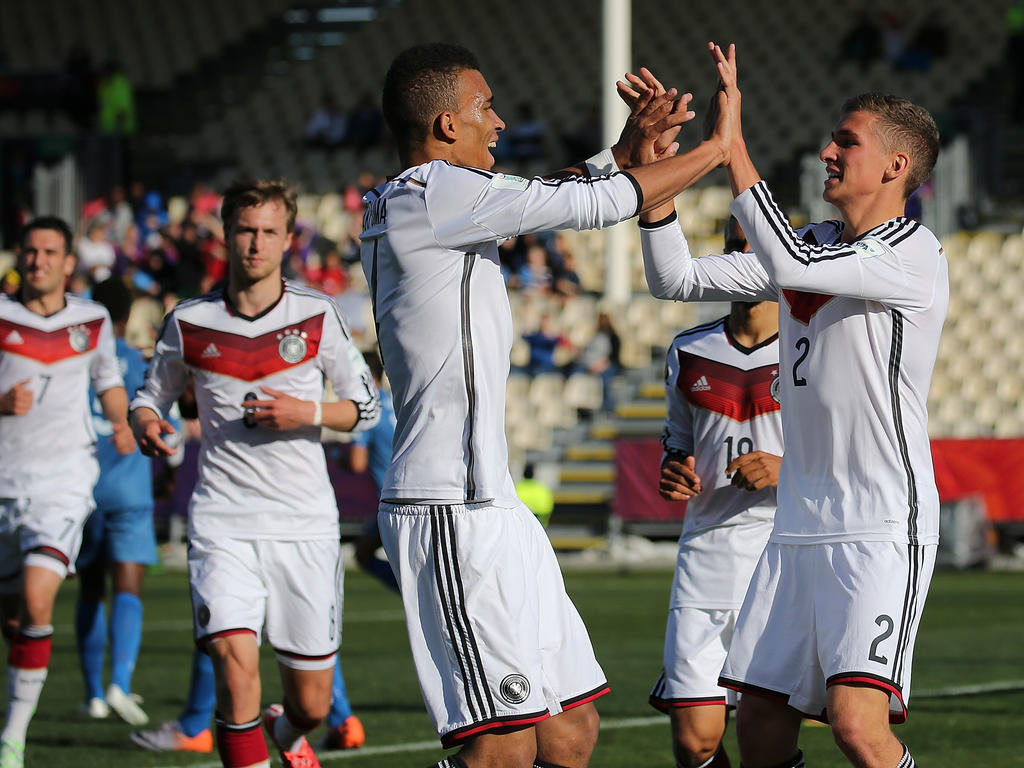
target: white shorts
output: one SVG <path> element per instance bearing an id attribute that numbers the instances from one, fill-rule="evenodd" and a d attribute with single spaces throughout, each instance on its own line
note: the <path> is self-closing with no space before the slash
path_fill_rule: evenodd
<path id="1" fill-rule="evenodd" d="M 839 682 L 873 686 L 890 693 L 890 721 L 897 724 L 906 720 L 914 645 L 935 561 L 936 545 L 912 545 L 889 542 L 852 542 L 805 545 L 768 544 L 759 562 L 740 613 L 733 641 L 719 682 L 727 687 L 780 700 L 807 716 L 827 722 L 827 688 Z"/>
<path id="2" fill-rule="evenodd" d="M 720 687 L 718 681 L 734 631 L 738 609 L 705 609 L 689 607 L 670 608 L 666 629 L 663 672 L 650 693 L 649 704 L 665 713 L 674 708 L 708 705 L 736 706 L 737 692 Z"/>
<path id="3" fill-rule="evenodd" d="M 327 669 L 331 667 L 340 641 L 344 575 L 339 541 L 335 539 L 299 541 L 250 540 L 193 537 L 189 540 L 188 561 L 192 601 L 195 639 L 200 646 L 230 634 L 251 633 L 259 640 L 263 632 L 282 664 L 298 669 Z"/>
<path id="4" fill-rule="evenodd" d="M 54 560 L 62 572 L 74 574 L 74 566 L 81 544 L 84 525 L 94 507 L 91 495 L 67 493 L 47 498 L 0 498 L 0 592 L 14 593 L 20 589 L 20 576 L 25 554 L 39 551 Z"/>
<path id="5" fill-rule="evenodd" d="M 400 584 L 414 661 L 425 703 L 444 747 L 494 728 L 530 724 L 593 700 L 609 691 L 606 679 L 596 660 L 586 628 L 567 594 L 553 550 L 542 526 L 525 506 L 498 507 L 487 504 L 401 505 L 382 503 L 378 517 L 382 541 Z"/>

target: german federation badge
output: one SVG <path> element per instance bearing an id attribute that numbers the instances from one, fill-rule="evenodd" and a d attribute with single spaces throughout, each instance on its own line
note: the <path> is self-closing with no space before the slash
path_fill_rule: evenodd
<path id="1" fill-rule="evenodd" d="M 518 673 L 507 675 L 501 682 L 499 688 L 502 698 L 511 704 L 519 704 L 526 700 L 530 693 L 530 685 L 528 679 L 524 676 Z"/>
<path id="2" fill-rule="evenodd" d="M 292 364 L 300 362 L 305 358 L 307 350 L 306 333 L 298 331 L 297 329 L 291 329 L 279 335 L 279 342 L 278 351 L 281 358 L 286 362 Z"/>
<path id="3" fill-rule="evenodd" d="M 72 349 L 76 352 L 81 353 L 85 351 L 89 348 L 90 337 L 88 331 L 83 326 L 72 326 L 68 329 L 69 335 L 69 343 Z"/>

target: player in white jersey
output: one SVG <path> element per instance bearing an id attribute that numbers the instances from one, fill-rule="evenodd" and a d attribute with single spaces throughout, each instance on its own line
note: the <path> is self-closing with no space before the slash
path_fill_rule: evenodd
<path id="1" fill-rule="evenodd" d="M 650 695 L 650 704 L 671 717 L 674 754 L 678 768 L 728 768 L 730 763 L 722 743 L 729 707 L 735 707 L 736 694 L 717 685 L 750 576 L 770 534 L 774 517 L 779 464 L 783 448 L 779 395 L 778 304 L 769 301 L 756 303 L 733 302 L 728 316 L 680 333 L 671 343 L 666 362 L 667 413 L 662 441 L 665 448 L 658 491 L 665 500 L 686 500 L 687 504 L 670 601 L 664 651 L 664 668 Z M 726 252 L 745 250 L 746 242 L 734 218 L 730 219 L 726 234 Z"/>
<path id="2" fill-rule="evenodd" d="M 45 679 L 51 653 L 53 606 L 59 587 L 74 564 L 80 546 L 83 526 L 93 507 L 92 489 L 99 475 L 89 398 L 90 383 L 98 394 L 104 414 L 113 426 L 112 442 L 122 454 L 136 449 L 127 422 L 127 397 L 117 363 L 110 317 L 101 305 L 65 294 L 64 287 L 75 266 L 69 226 L 57 217 L 40 217 L 26 225 L 17 255 L 22 288 L 14 298 L 0 296 L 0 476 L 0 605 L 4 635 L 9 644 L 6 720 L 0 739 L 0 767 L 17 768 L 22 765 L 26 732 Z"/>
<path id="3" fill-rule="evenodd" d="M 308 767 L 320 765 L 304 736 L 327 714 L 341 626 L 342 578 L 338 513 L 320 440 L 321 425 L 341 432 L 370 428 L 379 418 L 379 400 L 370 374 L 333 301 L 328 296 L 281 280 L 281 263 L 294 228 L 296 196 L 283 182 L 238 182 L 225 193 L 222 214 L 229 251 L 229 278 L 225 290 L 179 304 L 166 318 L 144 386 L 132 401 L 132 424 L 143 451 L 155 456 L 173 453 L 160 436 L 172 430 L 163 416 L 192 377 L 202 433 L 199 474 L 189 513 L 189 566 L 196 642 L 212 657 L 217 685 L 216 737 L 221 759 L 228 768 L 269 765 L 267 747 L 260 729 L 259 637 L 262 630 L 275 651 L 284 687 L 284 706 L 272 705 L 263 720 L 286 765 Z M 323 403 L 325 378 L 331 382 L 339 402 Z"/>
<path id="4" fill-rule="evenodd" d="M 690 99 L 646 95 L 633 111 L 614 155 L 621 166 L 640 144 L 666 157 L 661 163 L 609 176 L 590 177 L 583 168 L 557 179 L 527 179 L 491 172 L 493 148 L 504 125 L 493 109 L 491 92 L 472 53 L 458 46 L 438 44 L 412 47 L 393 60 L 385 81 L 383 110 L 397 141 L 403 171 L 367 195 L 360 253 L 371 293 L 382 356 L 392 386 L 397 419 L 393 459 L 385 480 L 379 517 L 382 539 L 401 588 L 414 659 L 426 705 L 444 745 L 464 747 L 447 761 L 472 768 L 497 765 L 524 768 L 538 764 L 579 768 L 587 764 L 596 739 L 599 718 L 592 702 L 608 690 L 585 629 L 566 592 L 549 542 L 536 518 L 518 501 L 508 469 L 504 424 L 504 399 L 513 334 L 510 309 L 498 259 L 497 242 L 517 234 L 563 228 L 587 229 L 613 224 L 676 194 L 724 159 L 719 138 L 729 133 L 730 111 L 723 109 L 715 135 L 688 154 L 675 156 L 674 134 L 693 113 L 683 111 Z"/>
<path id="5" fill-rule="evenodd" d="M 939 242 L 925 227 L 903 216 L 907 197 L 930 175 L 938 150 L 938 132 L 928 112 L 902 98 L 868 93 L 847 101 L 822 157 L 828 171 L 823 198 L 837 207 L 843 218 L 793 231 L 748 157 L 739 127 L 735 53 L 710 45 L 736 126 L 727 166 L 736 199 L 731 207 L 751 242 L 754 253 L 691 258 L 670 206 L 649 213 L 642 235 L 648 281 L 657 296 L 682 300 L 775 299 L 780 301 L 780 353 L 785 453 L 780 474 L 775 529 L 751 582 L 721 679 L 724 685 L 755 694 L 742 698 L 737 720 L 742 760 L 747 767 L 803 765 L 797 745 L 802 714 L 829 720 L 838 745 L 853 765 L 885 768 L 914 766 L 913 758 L 888 725 L 905 720 L 914 643 L 933 566 L 938 533 L 938 503 L 927 434 L 926 398 L 948 300 L 948 268 Z"/>

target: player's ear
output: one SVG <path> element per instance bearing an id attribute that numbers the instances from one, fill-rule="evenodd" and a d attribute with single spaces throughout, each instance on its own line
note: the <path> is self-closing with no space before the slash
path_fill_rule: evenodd
<path id="1" fill-rule="evenodd" d="M 443 111 L 437 117 L 434 122 L 434 128 L 435 138 L 443 142 L 449 143 L 455 141 L 458 133 L 455 113 L 451 111 Z"/>
<path id="2" fill-rule="evenodd" d="M 909 169 L 910 160 L 908 155 L 903 152 L 893 152 L 890 158 L 890 162 L 885 171 L 884 176 L 884 181 L 892 181 L 905 176 Z"/>

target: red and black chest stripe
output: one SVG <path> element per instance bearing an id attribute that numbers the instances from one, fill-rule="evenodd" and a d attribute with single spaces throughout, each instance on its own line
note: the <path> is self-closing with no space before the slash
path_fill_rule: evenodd
<path id="1" fill-rule="evenodd" d="M 103 318 L 72 324 L 53 330 L 48 331 L 20 324 L 0 317 L 0 351 L 32 359 L 46 365 L 50 365 L 75 356 L 89 352 L 97 347 L 103 322 Z"/>
<path id="2" fill-rule="evenodd" d="M 246 381 L 255 381 L 304 363 L 317 356 L 322 337 L 324 314 L 322 313 L 298 322 L 289 324 L 263 334 L 251 337 L 227 332 L 180 321 L 184 361 L 194 368 Z"/>
<path id="3" fill-rule="evenodd" d="M 724 416 L 739 422 L 744 422 L 756 417 L 780 410 L 778 395 L 778 364 L 774 363 L 747 370 L 678 350 L 679 372 L 676 384 L 687 401 L 695 406 Z"/>

